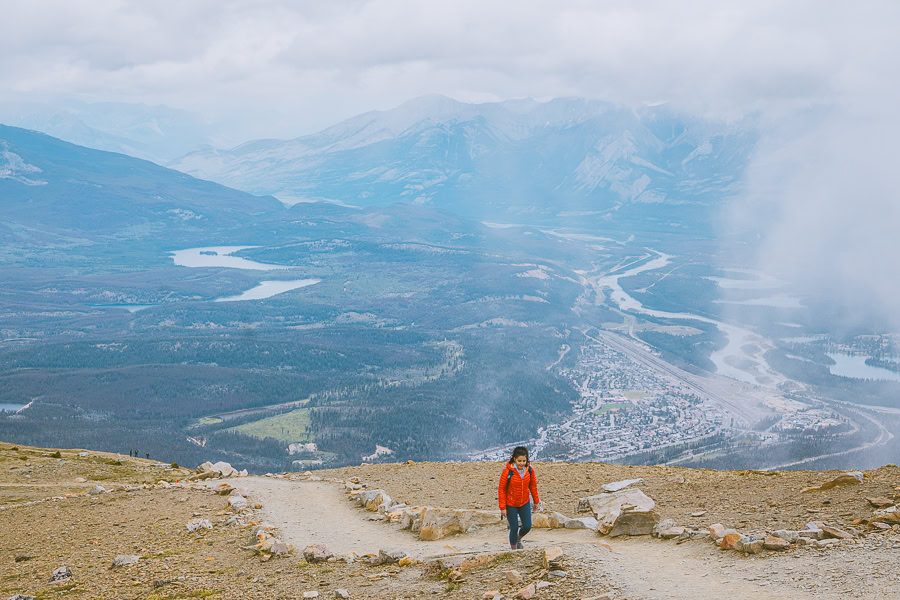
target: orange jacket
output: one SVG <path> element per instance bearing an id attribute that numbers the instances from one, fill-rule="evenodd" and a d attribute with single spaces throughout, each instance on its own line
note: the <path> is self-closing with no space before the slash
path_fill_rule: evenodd
<path id="1" fill-rule="evenodd" d="M 520 476 L 513 463 L 507 463 L 501 475 L 498 488 L 499 509 L 504 511 L 507 506 L 519 507 L 523 506 L 529 502 L 529 492 L 535 503 L 539 503 L 536 477 L 530 464 L 525 468 L 524 477 Z"/>

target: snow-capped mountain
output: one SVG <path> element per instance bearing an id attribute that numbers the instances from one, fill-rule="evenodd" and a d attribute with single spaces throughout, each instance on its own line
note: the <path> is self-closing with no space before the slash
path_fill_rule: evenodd
<path id="1" fill-rule="evenodd" d="M 661 105 L 634 110 L 598 101 L 566 97 L 546 102 L 523 100 L 468 105 L 442 96 L 423 96 L 387 111 L 370 111 L 311 135 L 289 140 L 255 140 L 227 150 L 205 146 L 168 165 L 178 170 L 253 193 L 274 195 L 285 202 L 324 200 L 358 206 L 380 205 L 402 202 L 427 204 L 468 214 L 499 216 L 548 215 L 581 211 L 608 211 L 636 205 L 712 205 L 733 192 L 757 135 L 747 123 L 729 124 L 711 122 L 679 115 Z"/>

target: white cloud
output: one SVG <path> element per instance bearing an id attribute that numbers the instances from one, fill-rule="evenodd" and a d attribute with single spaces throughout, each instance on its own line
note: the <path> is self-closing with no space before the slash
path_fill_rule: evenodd
<path id="1" fill-rule="evenodd" d="M 873 2 L 860 6 L 815 2 L 584 2 L 508 1 L 484 3 L 467 0 L 446 3 L 392 0 L 315 3 L 280 2 L 200 2 L 35 2 L 10 5 L 0 26 L 0 73 L 6 89 L 32 95 L 65 94 L 89 100 L 143 101 L 220 114 L 242 111 L 248 119 L 264 121 L 274 110 L 285 128 L 310 131 L 371 108 L 387 108 L 419 94 L 442 93 L 462 99 L 580 95 L 630 103 L 665 99 L 697 109 L 735 115 L 752 110 L 782 109 L 838 96 L 879 64 L 871 54 L 874 39 L 889 45 L 881 50 L 884 67 L 890 62 L 897 8 L 893 2 Z"/>
<path id="2" fill-rule="evenodd" d="M 299 135 L 373 108 L 389 108 L 419 94 L 441 93 L 466 101 L 577 95 L 631 104 L 662 100 L 695 112 L 736 118 L 753 112 L 768 130 L 751 167 L 740 220 L 761 232 L 763 268 L 806 283 L 811 291 L 833 281 L 853 304 L 865 299 L 889 311 L 900 290 L 895 236 L 900 227 L 891 143 L 900 137 L 897 115 L 900 2 L 880 0 L 862 3 L 758 0 L 629 1 L 457 0 L 450 2 L 395 0 L 296 2 L 291 0 L 154 2 L 48 0 L 5 4 L 0 22 L 0 96 L 42 100 L 65 96 L 84 100 L 159 103 L 199 112 L 218 124 L 224 139 Z"/>

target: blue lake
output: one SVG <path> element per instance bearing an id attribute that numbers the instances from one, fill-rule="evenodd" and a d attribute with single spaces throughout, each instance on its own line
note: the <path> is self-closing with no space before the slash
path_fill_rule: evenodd
<path id="1" fill-rule="evenodd" d="M 22 408 L 27 405 L 22 404 L 0 403 L 0 412 L 14 412 Z"/>
<path id="2" fill-rule="evenodd" d="M 867 356 L 863 355 L 853 355 L 834 353 L 828 353 L 828 356 L 834 360 L 836 364 L 829 367 L 830 374 L 841 376 L 861 379 L 880 380 L 900 381 L 900 374 L 883 368 L 875 367 L 865 364 Z"/>

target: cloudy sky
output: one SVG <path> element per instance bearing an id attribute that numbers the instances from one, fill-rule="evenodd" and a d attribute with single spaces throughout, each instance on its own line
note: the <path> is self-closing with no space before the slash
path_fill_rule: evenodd
<path id="1" fill-rule="evenodd" d="M 225 1 L 213 0 L 135 2 L 95 0 L 90 3 L 38 0 L 27 2 L 4 1 L 0 32 L 0 96 L 44 99 L 62 95 L 87 100 L 156 103 L 202 112 L 210 118 L 239 116 L 240 127 L 257 126 L 260 135 L 288 137 L 318 129 L 371 108 L 389 108 L 417 95 L 440 93 L 468 102 L 524 97 L 588 96 L 626 103 L 668 101 L 706 112 L 732 116 L 755 110 L 776 113 L 817 102 L 847 102 L 896 84 L 891 69 L 899 50 L 895 35 L 900 15 L 897 2 L 744 1 L 505 1 L 340 0 L 325 2 L 282 0 Z"/>
<path id="2" fill-rule="evenodd" d="M 761 268 L 802 283 L 810 293 L 847 296 L 848 305 L 895 315 L 900 283 L 898 236 L 900 207 L 896 191 L 894 145 L 900 137 L 900 67 L 900 1 L 872 0 L 860 3 L 814 0 L 569 1 L 379 0 L 310 1 L 274 0 L 233 1 L 213 0 L 134 2 L 99 0 L 89 2 L 0 0 L 0 100 L 55 101 L 59 98 L 163 104 L 196 112 L 217 126 L 220 139 L 234 143 L 258 137 L 295 137 L 367 110 L 389 108 L 418 95 L 438 93 L 473 102 L 525 97 L 585 96 L 629 104 L 664 101 L 696 113 L 730 119 L 753 113 L 766 131 L 748 172 L 746 193 L 733 211 L 733 222 L 759 231 Z"/>

